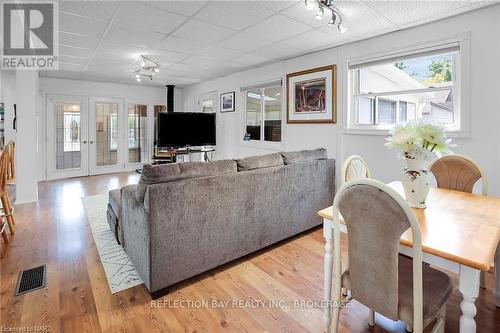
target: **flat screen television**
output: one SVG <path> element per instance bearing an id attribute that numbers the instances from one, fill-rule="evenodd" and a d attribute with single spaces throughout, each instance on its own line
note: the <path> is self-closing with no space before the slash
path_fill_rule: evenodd
<path id="1" fill-rule="evenodd" d="M 157 131 L 158 135 L 157 147 L 166 148 L 171 147 L 176 148 L 188 146 L 195 146 L 216 145 L 216 113 L 175 112 L 169 113 L 158 113 Z"/>

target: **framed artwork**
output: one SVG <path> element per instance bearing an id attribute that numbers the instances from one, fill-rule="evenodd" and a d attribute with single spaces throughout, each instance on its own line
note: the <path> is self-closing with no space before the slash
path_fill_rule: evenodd
<path id="1" fill-rule="evenodd" d="M 336 75 L 336 65 L 331 65 L 293 73 L 287 74 L 287 123 L 336 123 L 337 106 Z"/>
<path id="2" fill-rule="evenodd" d="M 235 92 L 229 92 L 227 93 L 221 94 L 221 104 L 220 102 L 221 108 L 220 112 L 231 112 L 235 111 Z"/>

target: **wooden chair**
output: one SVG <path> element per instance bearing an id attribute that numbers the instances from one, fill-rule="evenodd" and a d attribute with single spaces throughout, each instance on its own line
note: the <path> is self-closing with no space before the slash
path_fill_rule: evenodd
<path id="1" fill-rule="evenodd" d="M 15 234 L 15 221 L 9 197 L 8 187 L 7 183 L 10 165 L 10 154 L 8 149 L 4 149 L 0 157 L 0 200 L 2 204 L 3 209 L 2 220 L 5 216 L 11 234 Z"/>
<path id="2" fill-rule="evenodd" d="M 355 155 L 350 155 L 345 161 L 342 168 L 341 175 L 342 179 L 341 180 L 343 184 L 350 180 L 364 178 L 372 178 L 371 173 L 365 160 L 361 156 Z"/>
<path id="3" fill-rule="evenodd" d="M 9 163 L 7 169 L 7 183 L 10 184 L 15 184 L 16 175 L 15 174 L 15 142 L 13 141 L 9 141 L 5 147 L 9 155 Z"/>
<path id="4" fill-rule="evenodd" d="M 475 184 L 481 179 L 482 195 L 488 195 L 488 184 L 486 175 L 481 168 L 478 163 L 466 156 L 457 154 L 449 154 L 451 155 L 446 155 L 434 161 L 430 167 L 430 170 L 436 179 L 438 188 L 442 188 L 456 191 L 472 193 Z M 480 284 L 482 289 L 486 288 L 486 277 L 485 272 L 481 272 Z"/>
<path id="5" fill-rule="evenodd" d="M 419 333 L 437 319 L 431 332 L 444 332 L 446 303 L 452 292 L 451 278 L 444 273 L 422 264 L 422 249 L 420 229 L 416 218 L 410 207 L 400 195 L 388 186 L 378 181 L 370 179 L 360 179 L 346 182 L 336 194 L 334 202 L 334 221 L 339 221 L 341 213 L 347 227 L 349 268 L 341 276 L 340 231 L 338 227 L 333 228 L 334 250 L 334 300 L 339 305 L 342 285 L 351 291 L 352 298 L 390 319 L 404 321 L 409 329 Z M 399 255 L 399 242 L 402 234 L 411 227 L 413 238 L 413 259 Z M 333 308 L 333 333 L 338 331 L 340 307 Z"/>

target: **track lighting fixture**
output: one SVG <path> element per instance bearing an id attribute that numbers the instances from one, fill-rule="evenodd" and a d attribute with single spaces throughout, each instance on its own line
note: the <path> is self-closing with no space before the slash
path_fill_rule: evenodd
<path id="1" fill-rule="evenodd" d="M 140 58 L 141 62 L 140 63 L 140 68 L 137 69 L 132 72 L 135 74 L 135 78 L 137 82 L 141 82 L 142 77 L 146 77 L 153 81 L 153 74 L 155 73 L 159 73 L 160 71 L 160 65 L 159 63 L 148 58 L 141 54 Z"/>
<path id="2" fill-rule="evenodd" d="M 335 25 L 337 17 L 336 19 L 336 16 L 334 12 L 332 12 L 332 16 L 329 22 L 328 21 L 328 25 L 333 26 Z"/>
<path id="3" fill-rule="evenodd" d="M 317 21 L 318 20 L 322 20 L 324 15 L 324 11 L 323 7 L 319 6 L 318 9 L 316 16 Z"/>
<path id="4" fill-rule="evenodd" d="M 316 13 L 316 19 L 321 20 L 323 19 L 325 10 L 330 10 L 331 14 L 331 18 L 327 24 L 333 27 L 337 26 L 340 33 L 344 33 L 348 30 L 343 24 L 343 15 L 334 4 L 334 0 L 305 0 L 305 6 L 307 10 L 313 10 L 317 6 L 318 9 Z"/>
<path id="5" fill-rule="evenodd" d="M 315 2 L 317 1 L 313 0 L 305 0 L 305 5 L 307 10 L 313 10 L 315 6 Z"/>

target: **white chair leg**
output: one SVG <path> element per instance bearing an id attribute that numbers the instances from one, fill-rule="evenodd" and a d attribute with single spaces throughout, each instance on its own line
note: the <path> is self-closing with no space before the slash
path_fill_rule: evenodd
<path id="1" fill-rule="evenodd" d="M 333 307 L 331 329 L 333 333 L 337 333 L 338 331 L 339 322 L 340 312 L 340 307 L 337 305 Z"/>
<path id="2" fill-rule="evenodd" d="M 371 309 L 369 309 L 368 325 L 371 327 L 374 327 L 375 325 L 375 311 Z"/>
<path id="3" fill-rule="evenodd" d="M 482 271 L 480 274 L 480 286 L 482 289 L 486 289 L 486 272 Z"/>
<path id="4" fill-rule="evenodd" d="M 348 292 L 346 288 L 342 288 L 342 294 L 345 298 L 348 294 Z"/>
<path id="5" fill-rule="evenodd" d="M 406 329 L 406 331 L 411 333 L 412 331 L 413 333 L 413 327 L 407 324 Z"/>

